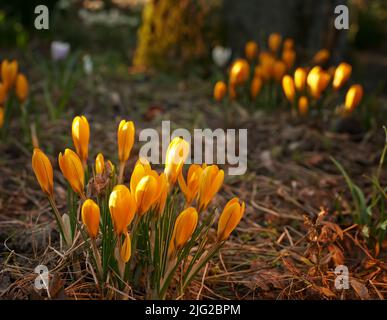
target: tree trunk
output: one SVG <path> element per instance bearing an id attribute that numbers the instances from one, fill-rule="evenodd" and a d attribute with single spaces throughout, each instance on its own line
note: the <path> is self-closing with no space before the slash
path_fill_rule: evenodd
<path id="1" fill-rule="evenodd" d="M 337 61 L 341 58 L 345 47 L 347 32 L 344 30 L 336 30 L 334 26 L 334 21 L 335 17 L 334 10 L 337 5 L 342 4 L 346 4 L 347 0 L 326 0 L 322 1 L 310 0 L 292 0 L 288 1 L 278 0 L 223 0 L 225 4 L 223 8 L 228 37 L 228 41 L 234 50 L 240 53 L 247 40 L 258 40 L 261 45 L 266 44 L 266 40 L 268 35 L 273 32 L 279 32 L 285 37 L 294 37 L 297 47 L 305 49 L 304 53 L 310 56 L 318 50 L 324 48 L 330 49 L 333 63 Z"/>

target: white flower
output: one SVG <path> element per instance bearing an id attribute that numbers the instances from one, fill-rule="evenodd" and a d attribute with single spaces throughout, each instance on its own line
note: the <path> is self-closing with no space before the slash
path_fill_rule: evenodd
<path id="1" fill-rule="evenodd" d="M 55 41 L 54 40 L 51 44 L 51 56 L 54 61 L 62 60 L 66 58 L 68 55 L 70 51 L 70 44 L 65 42 Z"/>
<path id="2" fill-rule="evenodd" d="M 233 51 L 229 48 L 225 48 L 221 46 L 217 46 L 213 48 L 212 53 L 212 57 L 214 61 L 217 66 L 221 67 L 225 66 L 230 59 L 232 52 Z"/>
<path id="3" fill-rule="evenodd" d="M 93 72 L 93 63 L 90 55 L 87 54 L 83 56 L 83 66 L 84 72 L 88 75 L 92 74 Z"/>

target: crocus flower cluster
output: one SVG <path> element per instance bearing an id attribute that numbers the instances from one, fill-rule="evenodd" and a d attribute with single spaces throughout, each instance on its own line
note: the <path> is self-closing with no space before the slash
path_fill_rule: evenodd
<path id="1" fill-rule="evenodd" d="M 12 113 L 11 110 L 14 104 L 14 97 L 16 97 L 21 106 L 25 103 L 28 97 L 29 91 L 29 85 L 27 80 L 24 74 L 19 73 L 18 62 L 15 60 L 11 61 L 3 60 L 0 67 L 1 71 L 0 92 L 0 130 L 5 124 L 8 125 L 11 120 L 10 117 Z"/>
<path id="2" fill-rule="evenodd" d="M 317 105 L 319 101 L 323 101 L 326 96 L 335 96 L 340 89 L 348 82 L 352 72 L 352 66 L 342 61 L 336 68 L 332 67 L 327 70 L 323 69 L 319 64 L 311 68 L 299 67 L 295 70 L 293 77 L 290 75 L 285 75 L 282 80 L 283 91 L 286 98 L 293 107 L 298 109 L 299 114 L 304 115 L 309 112 L 309 105 Z M 350 87 L 347 93 L 344 106 L 344 111 L 348 113 L 352 112 L 356 106 L 360 103 L 363 91 L 361 85 L 357 84 Z M 321 57 L 317 60 L 321 63 L 323 59 Z"/>
<path id="3" fill-rule="evenodd" d="M 248 41 L 245 46 L 245 58 L 238 58 L 230 65 L 228 80 L 228 87 L 224 81 L 219 81 L 215 84 L 214 91 L 214 99 L 219 102 L 223 100 L 228 91 L 230 99 L 236 99 L 243 95 L 243 91 L 248 91 L 252 101 L 255 101 L 262 90 L 266 86 L 269 90 L 273 90 L 273 86 L 278 87 L 283 77 L 293 66 L 295 62 L 296 56 L 293 39 L 288 38 L 283 41 L 281 35 L 277 33 L 273 33 L 269 35 L 267 43 L 265 47 L 260 48 L 257 42 L 253 41 Z M 243 90 L 245 86 L 249 90 Z"/>
<path id="4" fill-rule="evenodd" d="M 174 274 L 180 270 L 182 261 L 190 261 L 190 272 L 185 275 L 180 287 L 183 291 L 203 265 L 203 261 L 208 261 L 216 253 L 239 223 L 245 211 L 245 204 L 236 197 L 229 201 L 220 214 L 216 233 L 211 237 L 211 227 L 217 213 L 211 206 L 212 201 L 223 185 L 224 171 L 216 165 L 204 165 L 192 164 L 184 175 L 184 166 L 191 146 L 184 139 L 177 137 L 172 140 L 167 150 L 164 171 L 160 173 L 153 169 L 148 161 L 142 158 L 138 159 L 128 180 L 125 174 L 135 139 L 135 127 L 132 121 L 121 120 L 117 132 L 119 171 L 115 171 L 115 166 L 100 153 L 96 157 L 94 164 L 90 166 L 88 161 L 90 128 L 85 116 L 76 116 L 72 124 L 72 135 L 75 151 L 68 148 L 59 154 L 58 161 L 60 170 L 68 183 L 70 193 L 76 200 L 66 214 L 60 214 L 55 203 L 54 193 L 53 169 L 49 158 L 39 149 L 35 147 L 32 158 L 32 166 L 41 189 L 47 196 L 55 214 L 62 237 L 68 247 L 73 246 L 75 241 L 79 241 L 78 233 L 83 236 L 84 246 L 88 246 L 93 254 L 95 270 L 101 285 L 112 280 L 121 289 L 122 285 L 135 281 L 134 274 L 140 273 L 148 281 L 147 286 L 152 288 L 151 297 L 165 298 Z"/>
<path id="5" fill-rule="evenodd" d="M 245 46 L 244 54 L 246 58 L 237 58 L 231 64 L 228 70 L 228 81 L 221 80 L 216 82 L 213 89 L 213 99 L 219 103 L 226 99 L 227 93 L 230 100 L 240 99 L 246 104 L 245 98 L 250 96 L 250 103 L 271 107 L 281 104 L 281 86 L 285 99 L 299 115 L 306 115 L 313 107 L 323 105 L 326 100 L 332 102 L 333 98 L 339 97 L 339 92 L 349 81 L 352 71 L 352 65 L 342 62 L 336 67 L 324 68 L 328 63 L 330 56 L 329 50 L 323 49 L 317 52 L 311 60 L 311 65 L 305 66 L 295 66 L 296 54 L 294 40 L 290 38 L 283 39 L 279 33 L 272 33 L 268 38 L 266 46 L 260 47 L 256 41 L 248 41 Z M 352 113 L 361 100 L 363 93 L 362 85 L 356 84 L 350 87 L 345 98 L 345 102 L 340 108 L 342 115 Z"/>

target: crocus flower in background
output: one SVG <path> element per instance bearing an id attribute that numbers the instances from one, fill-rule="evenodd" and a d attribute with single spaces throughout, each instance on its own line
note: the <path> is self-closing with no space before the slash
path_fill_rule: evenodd
<path id="1" fill-rule="evenodd" d="M 90 55 L 88 54 L 87 54 L 83 56 L 83 68 L 86 75 L 91 75 L 93 72 L 93 62 Z"/>
<path id="2" fill-rule="evenodd" d="M 70 51 L 70 44 L 65 42 L 55 41 L 54 40 L 51 44 L 51 56 L 54 61 L 57 61 L 65 59 L 68 55 Z"/>
<path id="3" fill-rule="evenodd" d="M 217 46 L 213 48 L 212 53 L 212 57 L 215 63 L 218 67 L 224 67 L 230 59 L 232 52 L 233 51 L 229 48 L 226 48 L 221 46 Z"/>

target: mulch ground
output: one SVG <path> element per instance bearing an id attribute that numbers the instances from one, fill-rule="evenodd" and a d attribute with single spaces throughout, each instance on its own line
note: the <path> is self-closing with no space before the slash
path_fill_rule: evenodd
<path id="1" fill-rule="evenodd" d="M 113 78 L 109 81 L 97 80 L 95 92 L 84 92 L 82 87 L 77 87 L 61 120 L 49 120 L 44 110 L 40 110 L 38 132 L 41 148 L 51 155 L 55 171 L 55 193 L 61 212 L 66 210 L 66 184 L 58 169 L 56 156 L 67 146 L 72 146 L 70 130 L 72 116 L 80 112 L 88 117 L 91 127 L 91 159 L 99 152 L 103 152 L 106 158 L 116 159 L 116 127 L 120 118 L 134 119 L 137 130 L 148 127 L 160 129 L 161 120 L 171 120 L 175 128 L 248 128 L 248 169 L 245 175 L 227 177 L 223 188 L 214 202 L 222 207 L 230 197 L 238 196 L 246 202 L 246 213 L 240 225 L 218 255 L 193 282 L 185 297 L 191 299 L 384 299 L 387 293 L 386 242 L 381 246 L 369 245 L 358 226 L 353 224 L 351 197 L 344 180 L 331 160 L 331 155 L 344 166 L 355 182 L 366 191 L 372 187 L 369 177 L 376 170 L 385 138 L 381 128 L 353 135 L 346 133 L 336 133 L 330 130 L 331 125 L 318 119 L 295 119 L 285 108 L 269 112 L 248 113 L 239 105 L 215 106 L 210 96 L 211 85 L 198 80 L 165 83 L 158 80 L 137 80 Z M 51 294 L 52 298 L 67 299 L 99 298 L 91 277 L 87 271 L 75 276 L 57 250 L 58 236 L 49 206 L 38 185 L 31 169 L 31 151 L 17 139 L 21 129 L 15 120 L 8 143 L 0 146 L 0 299 L 42 299 L 33 289 L 34 269 L 38 264 L 45 264 L 55 270 L 55 279 Z M 350 286 L 348 290 L 335 290 L 336 265 L 345 265 L 349 268 Z M 43 99 L 39 94 L 39 81 L 33 89 L 36 93 L 36 105 Z M 87 106 L 77 104 L 78 95 L 86 96 Z M 380 185 L 386 185 L 387 175 L 384 170 Z M 142 299 L 142 292 L 133 292 L 131 297 Z M 139 147 L 138 142 L 132 154 L 137 155 Z"/>

